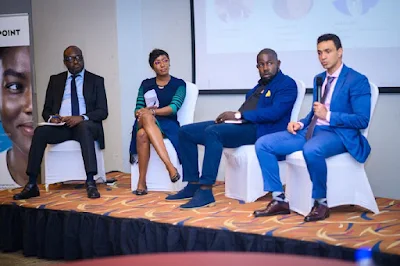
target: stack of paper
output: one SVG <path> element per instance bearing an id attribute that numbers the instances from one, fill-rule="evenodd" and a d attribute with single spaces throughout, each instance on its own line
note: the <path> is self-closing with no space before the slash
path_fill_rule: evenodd
<path id="1" fill-rule="evenodd" d="M 159 101 L 156 93 L 154 89 L 147 91 L 144 95 L 145 100 L 146 104 L 146 107 L 159 107 Z"/>

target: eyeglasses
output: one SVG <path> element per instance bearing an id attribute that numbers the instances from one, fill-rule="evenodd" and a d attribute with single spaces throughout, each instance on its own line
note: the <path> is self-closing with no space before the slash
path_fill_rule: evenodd
<path id="1" fill-rule="evenodd" d="M 169 63 L 169 59 L 165 58 L 161 60 L 157 60 L 153 62 L 155 63 L 153 64 L 158 65 L 162 63 L 166 64 Z"/>
<path id="2" fill-rule="evenodd" d="M 64 57 L 64 61 L 68 62 L 72 62 L 76 60 L 76 61 L 81 62 L 83 60 L 83 56 L 81 55 L 78 55 L 74 56 L 68 56 Z"/>

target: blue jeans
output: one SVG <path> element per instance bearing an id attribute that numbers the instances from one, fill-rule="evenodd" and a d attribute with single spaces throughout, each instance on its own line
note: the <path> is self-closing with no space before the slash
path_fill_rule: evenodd
<path id="1" fill-rule="evenodd" d="M 261 168 L 264 181 L 264 191 L 283 191 L 279 175 L 279 170 L 277 156 L 285 156 L 296 151 L 302 150 L 309 174 L 313 185 L 312 192 L 312 197 L 315 199 L 326 198 L 327 186 L 326 187 L 327 177 L 327 168 L 325 159 L 335 155 L 343 153 L 347 151 L 339 136 L 328 126 L 316 126 L 312 138 L 307 141 L 305 135 L 308 128 L 299 131 L 295 136 L 287 131 L 284 131 L 266 135 L 258 139 L 255 146 L 257 155 Z"/>
<path id="2" fill-rule="evenodd" d="M 183 166 L 183 181 L 194 182 L 198 182 L 205 185 L 211 185 L 215 183 L 222 154 L 223 148 L 236 148 L 241 146 L 254 144 L 256 140 L 256 125 L 251 123 L 243 124 L 224 124 L 226 123 L 217 124 L 213 121 L 207 121 L 186 125 L 181 127 L 179 133 L 179 142 L 182 166 Z M 205 150 L 201 178 L 199 174 L 198 159 L 198 149 L 197 145 L 201 145 L 205 146 Z"/>

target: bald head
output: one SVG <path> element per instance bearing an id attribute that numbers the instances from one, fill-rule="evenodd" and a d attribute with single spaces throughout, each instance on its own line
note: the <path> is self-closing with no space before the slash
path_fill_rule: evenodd
<path id="1" fill-rule="evenodd" d="M 64 53 L 64 58 L 65 56 L 69 51 L 73 51 L 82 55 L 82 52 L 80 48 L 76 46 L 72 46 L 74 45 L 70 46 L 69 46 L 65 49 L 63 55 Z"/>
<path id="2" fill-rule="evenodd" d="M 271 59 L 278 60 L 278 58 L 277 54 L 274 50 L 269 48 L 266 48 L 262 50 L 258 53 L 257 58 L 261 55 L 266 54 L 264 55 L 269 55 L 270 60 Z"/>

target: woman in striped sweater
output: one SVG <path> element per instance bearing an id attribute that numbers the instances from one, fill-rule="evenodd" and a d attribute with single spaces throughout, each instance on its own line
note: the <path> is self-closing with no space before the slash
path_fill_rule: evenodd
<path id="1" fill-rule="evenodd" d="M 149 63 L 156 75 L 156 78 L 147 79 L 143 81 L 139 89 L 135 111 L 136 120 L 133 128 L 130 148 L 131 164 L 137 160 L 139 167 L 139 176 L 137 189 L 134 193 L 137 195 L 147 195 L 146 176 L 150 154 L 150 142 L 153 146 L 165 165 L 172 182 L 176 182 L 180 179 L 180 175 L 171 162 L 164 144 L 163 138 L 168 138 L 176 150 L 179 158 L 178 139 L 179 123 L 177 119 L 177 112 L 181 107 L 186 95 L 186 83 L 181 79 L 175 78 L 169 74 L 170 63 L 169 56 L 165 51 L 158 49 L 154 49 L 149 56 Z M 145 95 L 151 95 L 152 102 L 146 101 Z"/>

